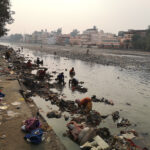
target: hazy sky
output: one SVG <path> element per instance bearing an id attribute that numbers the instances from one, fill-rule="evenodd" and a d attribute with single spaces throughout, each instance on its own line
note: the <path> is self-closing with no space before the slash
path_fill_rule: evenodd
<path id="1" fill-rule="evenodd" d="M 82 31 L 95 25 L 100 29 L 102 29 L 106 32 L 116 33 L 120 30 L 135 29 L 143 29 L 150 25 L 150 0 L 11 0 L 12 8 L 16 13 L 14 16 L 15 22 L 11 25 L 9 25 L 10 33 L 31 33 L 35 30 L 47 29 L 48 31 L 55 30 L 60 27 L 64 28 L 63 29 L 63 33 L 68 33 L 74 29 L 78 29 L 78 30 Z"/>

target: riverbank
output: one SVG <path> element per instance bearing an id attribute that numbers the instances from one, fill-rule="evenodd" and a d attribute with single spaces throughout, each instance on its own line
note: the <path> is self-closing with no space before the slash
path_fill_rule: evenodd
<path id="1" fill-rule="evenodd" d="M 19 45 L 32 50 L 35 51 L 42 51 L 46 53 L 52 54 L 56 54 L 56 55 L 74 59 L 78 59 L 89 62 L 94 62 L 99 64 L 106 65 L 118 66 L 122 68 L 138 70 L 149 70 L 150 66 L 150 52 L 141 51 L 125 50 L 116 50 L 104 49 L 90 48 L 89 50 L 89 54 L 87 54 L 87 48 L 82 48 L 78 46 L 66 46 L 48 45 L 42 45 L 42 48 L 40 44 L 19 44 Z"/>
<path id="2" fill-rule="evenodd" d="M 4 46 L 0 51 L 0 89 L 6 96 L 0 102 L 0 150 L 26 150 L 30 149 L 35 150 L 33 149 L 45 150 L 49 149 L 54 150 L 65 150 L 65 148 L 56 135 L 51 127 L 49 127 L 47 123 L 44 121 L 42 117 L 39 118 L 42 125 L 47 128 L 45 128 L 45 139 L 41 144 L 37 145 L 33 145 L 29 143 L 27 143 L 24 139 L 25 133 L 21 131 L 22 120 L 23 121 L 32 117 L 36 117 L 38 109 L 32 101 L 28 102 L 26 102 L 26 101 L 19 92 L 22 88 L 19 83 L 18 81 L 19 77 L 17 73 L 8 68 L 9 64 L 11 61 L 8 63 L 3 57 L 4 50 Z"/>

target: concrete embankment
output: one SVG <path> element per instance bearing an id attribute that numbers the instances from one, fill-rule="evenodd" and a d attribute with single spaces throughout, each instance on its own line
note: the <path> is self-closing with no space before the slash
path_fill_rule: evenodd
<path id="1" fill-rule="evenodd" d="M 3 55 L 5 52 L 5 47 L 0 47 L 0 88 L 1 92 L 5 94 L 5 96 L 0 102 L 0 150 L 27 150 L 32 149 L 32 150 L 36 149 L 43 150 L 49 150 L 47 149 L 54 150 L 64 150 L 66 149 L 60 141 L 54 132 L 52 128 L 48 126 L 46 122 L 40 117 L 39 116 L 40 121 L 45 129 L 45 139 L 41 144 L 37 145 L 33 145 L 29 143 L 27 143 L 24 139 L 25 133 L 21 131 L 22 120 L 23 121 L 32 117 L 35 117 L 37 113 L 37 109 L 33 102 L 26 102 L 26 101 L 18 91 L 22 90 L 18 81 L 18 76 L 15 72 L 8 68 L 9 63 L 8 61 L 4 59 Z"/>

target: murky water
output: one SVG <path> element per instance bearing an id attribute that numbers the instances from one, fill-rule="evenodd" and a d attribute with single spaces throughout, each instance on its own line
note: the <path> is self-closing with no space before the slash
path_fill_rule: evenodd
<path id="1" fill-rule="evenodd" d="M 105 66 L 89 62 L 85 62 L 78 60 L 74 60 L 55 56 L 44 53 L 32 51 L 24 48 L 23 54 L 28 57 L 35 59 L 35 57 L 39 57 L 44 60 L 44 66 L 48 67 L 48 72 L 56 71 L 59 72 L 64 72 L 65 76 L 66 76 L 65 80 L 67 83 L 65 87 L 56 92 L 60 92 L 65 94 L 67 100 L 74 100 L 77 98 L 83 98 L 86 96 L 90 96 L 95 95 L 98 97 L 104 97 L 112 100 L 116 104 L 113 106 L 109 106 L 102 103 L 94 103 L 93 109 L 95 109 L 104 115 L 109 114 L 117 110 L 121 110 L 120 115 L 125 118 L 128 118 L 133 124 L 132 128 L 133 128 L 140 133 L 141 143 L 140 142 L 137 144 L 144 145 L 150 148 L 150 121 L 149 117 L 150 113 L 150 72 L 144 72 L 128 70 L 122 69 L 117 67 L 109 66 Z M 77 145 L 66 137 L 61 136 L 66 130 L 66 121 L 64 121 L 64 118 L 58 119 L 48 119 L 45 114 L 52 108 L 57 110 L 58 108 L 55 106 L 51 106 L 50 102 L 46 102 L 39 97 L 35 97 L 37 98 L 33 98 L 38 106 L 42 109 L 42 112 L 48 122 L 53 128 L 64 144 L 69 150 L 76 150 L 80 148 Z M 85 82 L 83 86 L 88 88 L 88 92 L 84 94 L 77 92 L 72 92 L 69 88 L 68 83 L 69 79 L 69 70 L 74 66 L 76 73 L 76 77 L 79 81 L 83 81 Z M 111 117 L 107 117 L 109 118 L 99 126 L 105 126 L 110 128 L 112 132 L 118 134 L 119 130 L 116 127 L 112 121 Z M 131 106 L 125 104 L 130 102 Z M 68 71 L 65 71 L 66 68 Z"/>

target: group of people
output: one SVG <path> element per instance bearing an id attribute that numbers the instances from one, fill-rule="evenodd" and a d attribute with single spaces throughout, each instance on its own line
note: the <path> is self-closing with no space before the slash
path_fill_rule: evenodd
<path id="1" fill-rule="evenodd" d="M 82 136 L 84 132 L 86 133 L 87 131 L 85 132 L 85 128 L 79 124 L 75 123 L 77 122 L 72 121 L 68 123 L 67 126 L 70 132 L 70 133 L 73 137 L 74 141 L 80 141 L 81 138 L 82 140 Z M 92 109 L 92 99 L 90 97 L 86 97 L 82 99 L 76 99 L 75 102 L 77 105 L 79 110 L 82 114 L 86 114 L 90 113 L 90 112 Z M 77 87 L 79 85 L 79 81 L 74 77 L 75 75 L 75 70 L 73 66 L 69 72 L 69 74 L 71 78 L 69 81 L 69 86 L 73 87 Z M 56 79 L 57 83 L 61 85 L 65 85 L 64 77 L 64 73 L 62 72 L 58 74 Z M 45 68 L 46 69 L 42 69 L 37 71 L 37 75 L 38 79 L 43 80 L 46 75 L 46 73 L 47 69 Z M 28 60 L 27 65 L 28 68 L 31 68 L 32 66 L 32 64 L 30 60 Z M 38 57 L 36 62 L 38 66 L 41 62 L 39 58 Z"/>
<path id="2" fill-rule="evenodd" d="M 92 102 L 91 98 L 87 97 L 86 97 L 82 99 L 76 99 L 75 101 L 80 109 L 85 113 L 87 113 L 91 111 L 92 109 Z M 72 67 L 70 71 L 69 72 L 69 73 L 71 77 L 71 79 L 69 81 L 69 86 L 72 85 L 70 86 L 74 87 L 78 86 L 79 82 L 75 77 L 74 79 L 75 73 L 74 67 Z M 38 78 L 42 80 L 43 80 L 46 75 L 47 68 L 39 70 L 38 69 L 37 76 Z M 58 80 L 58 84 L 65 85 L 64 77 L 64 73 L 63 72 L 59 74 L 58 75 L 56 79 L 57 82 Z M 31 60 L 28 60 L 27 65 L 26 63 L 27 67 L 27 68 L 31 68 L 32 66 Z M 37 64 L 41 63 L 40 62 L 39 58 L 37 58 Z"/>
<path id="3" fill-rule="evenodd" d="M 87 97 L 86 97 L 82 99 L 76 99 L 75 101 L 80 109 L 85 113 L 89 113 L 92 109 L 92 102 L 91 98 Z M 75 75 L 75 71 L 73 66 L 72 68 L 69 72 L 69 73 L 72 78 L 72 79 L 69 80 L 69 85 L 72 85 L 74 87 L 78 86 L 79 82 L 76 78 L 72 77 Z"/>

